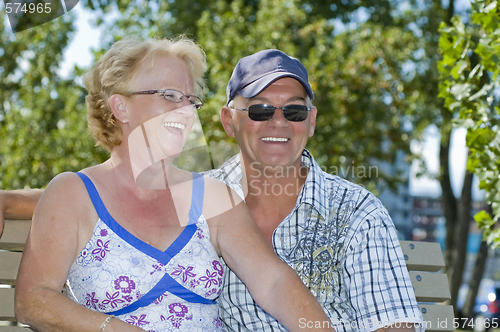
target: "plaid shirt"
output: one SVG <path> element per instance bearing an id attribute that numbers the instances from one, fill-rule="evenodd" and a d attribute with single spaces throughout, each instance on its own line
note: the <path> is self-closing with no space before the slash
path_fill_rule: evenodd
<path id="1" fill-rule="evenodd" d="M 336 176 L 323 172 L 308 151 L 304 150 L 301 164 L 309 168 L 307 179 L 298 197 L 296 206 L 274 231 L 272 239 L 273 247 L 280 258 L 293 268 L 316 297 L 329 317 L 337 332 L 358 331 L 372 331 L 396 322 L 413 322 L 422 324 L 422 317 L 418 307 L 393 223 L 385 208 L 375 196 L 363 188 Z M 225 286 L 218 300 L 221 309 L 221 317 L 228 326 L 235 331 L 286 331 L 282 325 L 258 306 L 241 280 L 225 265 Z M 242 174 L 239 158 L 237 154 L 218 169 L 210 171 L 207 175 L 223 181 L 244 198 L 240 182 Z M 417 324 L 416 332 L 421 330 Z"/>

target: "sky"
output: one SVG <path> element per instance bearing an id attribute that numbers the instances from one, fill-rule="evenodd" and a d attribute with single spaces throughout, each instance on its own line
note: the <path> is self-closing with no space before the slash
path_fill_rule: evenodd
<path id="1" fill-rule="evenodd" d="M 82 67 L 87 67 L 91 65 L 93 58 L 90 49 L 99 47 L 100 33 L 89 21 L 92 17 L 88 10 L 83 9 L 83 5 L 79 2 L 73 10 L 77 15 L 77 32 L 65 53 L 63 62 L 60 71 L 63 75 L 67 74 L 73 67 L 76 64 Z M 467 151 L 465 145 L 465 138 L 466 130 L 462 128 L 454 130 L 452 136 L 451 151 L 451 165 L 452 185 L 455 195 L 459 196 L 462 187 Z M 439 132 L 435 126 L 430 126 L 425 130 L 424 141 L 420 144 L 411 144 L 412 151 L 417 152 L 421 152 L 431 173 L 437 173 L 439 166 Z M 415 164 L 410 167 L 410 194 L 416 196 L 429 196 L 436 197 L 440 196 L 441 192 L 440 186 L 438 181 L 427 176 L 419 178 L 415 177 L 418 166 Z M 481 199 L 485 193 L 479 191 L 477 178 L 475 178 L 473 196 L 474 199 Z"/>
<path id="2" fill-rule="evenodd" d="M 96 48 L 99 46 L 100 36 L 100 31 L 88 22 L 93 18 L 88 10 L 84 10 L 81 2 L 79 2 L 72 10 L 77 16 L 76 26 L 77 32 L 74 37 L 64 55 L 64 59 L 59 73 L 65 76 L 72 70 L 75 64 L 76 64 L 82 67 L 87 67 L 91 65 L 93 60 L 93 57 L 90 51 L 91 48 Z"/>
<path id="3" fill-rule="evenodd" d="M 462 128 L 456 128 L 452 133 L 450 152 L 450 170 L 453 191 L 458 198 L 461 192 L 466 165 L 467 149 L 465 143 L 466 129 Z M 433 125 L 425 129 L 424 138 L 422 144 L 415 143 L 410 146 L 414 153 L 421 153 L 426 161 L 429 172 L 435 174 L 439 171 L 439 155 L 440 135 L 438 129 Z M 414 177 L 418 170 L 418 164 L 413 164 L 410 169 L 410 194 L 417 196 L 427 196 L 438 197 L 441 193 L 440 185 L 438 181 L 428 176 L 418 178 Z M 479 190 L 477 177 L 473 180 L 473 199 L 480 200 L 484 198 L 484 192 Z"/>

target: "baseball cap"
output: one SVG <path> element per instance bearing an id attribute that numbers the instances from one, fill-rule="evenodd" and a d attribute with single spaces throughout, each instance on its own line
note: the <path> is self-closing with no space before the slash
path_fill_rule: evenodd
<path id="1" fill-rule="evenodd" d="M 308 77 L 307 70 L 301 62 L 276 49 L 264 50 L 243 58 L 238 62 L 229 81 L 226 91 L 227 97 L 227 105 L 238 94 L 246 98 L 250 98 L 255 96 L 261 92 L 276 80 L 285 77 L 291 77 L 297 79 L 303 86 L 310 98 L 313 99 L 314 95 L 308 81 Z"/>

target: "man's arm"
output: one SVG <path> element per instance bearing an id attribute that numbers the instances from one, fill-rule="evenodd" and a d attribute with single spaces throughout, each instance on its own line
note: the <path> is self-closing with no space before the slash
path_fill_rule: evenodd
<path id="1" fill-rule="evenodd" d="M 349 284 L 349 292 L 354 308 L 357 312 L 358 317 L 366 317 L 358 321 L 359 326 L 366 326 L 370 329 L 377 328 L 376 332 L 403 332 L 422 331 L 423 320 L 417 302 L 394 225 L 387 211 L 375 196 L 366 193 L 359 198 L 360 203 L 356 207 L 356 211 L 352 216 L 353 223 L 348 253 L 345 262 L 346 279 Z"/>
<path id="2" fill-rule="evenodd" d="M 3 232 L 4 226 L 4 219 L 18 219 L 23 220 L 32 218 L 35 208 L 43 192 L 43 189 L 22 189 L 18 190 L 6 191 L 0 190 L 0 239 Z"/>

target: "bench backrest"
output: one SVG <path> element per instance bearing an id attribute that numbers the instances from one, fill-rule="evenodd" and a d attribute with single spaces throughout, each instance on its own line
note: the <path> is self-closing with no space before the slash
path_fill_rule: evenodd
<path id="1" fill-rule="evenodd" d="M 447 275 L 440 272 L 445 266 L 440 244 L 433 242 L 407 241 L 400 241 L 401 246 L 414 290 L 426 327 L 426 331 L 430 332 L 435 331 L 454 331 L 454 316 L 453 307 L 442 303 L 451 298 Z"/>
<path id="2" fill-rule="evenodd" d="M 14 288 L 23 248 L 27 238 L 32 220 L 6 220 L 4 232 L 0 240 L 0 332 L 30 331 L 30 330 L 19 325 L 14 315 Z"/>

